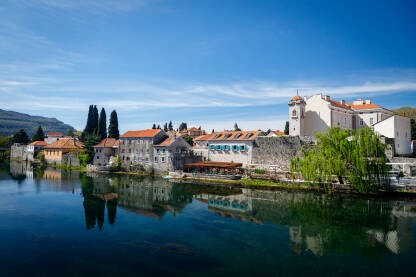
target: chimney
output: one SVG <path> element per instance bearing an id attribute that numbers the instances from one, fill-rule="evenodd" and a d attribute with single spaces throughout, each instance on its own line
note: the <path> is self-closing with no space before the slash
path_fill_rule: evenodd
<path id="1" fill-rule="evenodd" d="M 405 112 L 402 112 L 402 116 L 404 117 L 405 116 Z"/>
<path id="2" fill-rule="evenodd" d="M 173 135 L 174 141 L 176 141 L 176 133 L 175 131 Z"/>
<path id="3" fill-rule="evenodd" d="M 304 98 L 303 98 L 305 102 L 307 101 L 307 97 L 305 95 Z"/>
<path id="4" fill-rule="evenodd" d="M 370 99 L 366 99 L 364 104 L 371 104 L 371 100 Z"/>
<path id="5" fill-rule="evenodd" d="M 325 98 L 326 101 L 329 101 L 330 100 L 330 96 L 326 95 Z"/>

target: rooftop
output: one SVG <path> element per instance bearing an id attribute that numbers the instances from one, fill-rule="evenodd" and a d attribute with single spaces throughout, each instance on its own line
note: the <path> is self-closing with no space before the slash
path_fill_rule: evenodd
<path id="1" fill-rule="evenodd" d="M 94 146 L 95 147 L 118 147 L 119 145 L 119 140 L 114 138 L 106 138 L 101 141 L 101 142 Z"/>
<path id="2" fill-rule="evenodd" d="M 372 103 L 370 104 L 355 105 L 352 103 L 348 103 L 347 105 L 351 107 L 354 110 L 372 109 L 381 109 L 382 107 Z"/>
<path id="3" fill-rule="evenodd" d="M 64 135 L 60 132 L 50 132 L 46 135 L 49 136 L 60 136 L 60 137 Z"/>
<path id="4" fill-rule="evenodd" d="M 31 143 L 28 145 L 42 146 L 46 146 L 47 144 L 47 142 L 45 141 L 35 141 Z"/>
<path id="5" fill-rule="evenodd" d="M 45 149 L 81 149 L 84 147 L 83 143 L 73 138 L 65 138 L 58 140 L 46 146 Z"/>
<path id="6" fill-rule="evenodd" d="M 152 137 L 156 135 L 162 129 L 145 129 L 147 130 L 133 131 L 128 131 L 119 137 L 122 138 L 131 138 L 148 137 Z"/>
<path id="7" fill-rule="evenodd" d="M 216 132 L 206 135 L 201 136 L 194 139 L 194 141 L 219 140 L 238 140 L 242 141 L 247 140 L 252 140 L 258 136 L 262 131 L 258 130 L 256 131 L 230 131 Z"/>
<path id="8" fill-rule="evenodd" d="M 175 140 L 173 136 L 169 136 L 169 137 L 165 139 L 165 140 L 158 144 L 153 145 L 156 146 L 163 147 L 166 146 L 164 147 L 168 146 L 174 142 Z"/>

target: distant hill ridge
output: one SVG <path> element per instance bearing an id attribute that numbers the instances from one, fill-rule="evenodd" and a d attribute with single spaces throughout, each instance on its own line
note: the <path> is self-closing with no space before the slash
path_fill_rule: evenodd
<path id="1" fill-rule="evenodd" d="M 0 135 L 7 136 L 15 134 L 19 129 L 23 129 L 27 132 L 30 138 L 35 132 L 38 126 L 41 125 L 45 133 L 52 132 L 61 132 L 65 135 L 69 129 L 76 130 L 70 125 L 64 123 L 55 118 L 51 118 L 39 116 L 34 116 L 22 113 L 12 111 L 8 111 L 0 109 Z"/>

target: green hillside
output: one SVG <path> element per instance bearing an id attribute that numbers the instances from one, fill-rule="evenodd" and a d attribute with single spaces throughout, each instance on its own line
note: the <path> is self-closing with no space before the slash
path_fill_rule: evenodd
<path id="1" fill-rule="evenodd" d="M 18 130 L 23 128 L 28 134 L 30 138 L 35 133 L 38 126 L 41 125 L 45 133 L 50 132 L 61 132 L 65 135 L 69 129 L 75 130 L 73 127 L 60 121 L 55 118 L 50 118 L 38 116 L 33 116 L 26 114 L 16 112 L 12 111 L 8 111 L 0 109 L 0 135 L 5 136 L 11 135 L 15 134 Z"/>
<path id="2" fill-rule="evenodd" d="M 402 115 L 403 111 L 404 112 L 406 116 L 412 118 L 416 119 L 416 108 L 408 107 L 410 106 L 406 106 L 404 107 L 400 107 L 402 108 L 392 110 L 395 114 Z"/>

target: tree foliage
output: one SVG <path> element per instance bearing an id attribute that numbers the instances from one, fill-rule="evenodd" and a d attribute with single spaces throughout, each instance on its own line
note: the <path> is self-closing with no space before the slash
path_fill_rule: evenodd
<path id="1" fill-rule="evenodd" d="M 234 131 L 241 131 L 241 130 L 236 122 L 234 125 Z"/>
<path id="2" fill-rule="evenodd" d="M 27 144 L 29 142 L 29 138 L 27 134 L 24 129 L 20 129 L 13 137 L 13 143 L 20 143 Z"/>
<path id="3" fill-rule="evenodd" d="M 163 127 L 163 129 L 166 133 L 168 130 L 168 125 L 166 122 Z"/>
<path id="4" fill-rule="evenodd" d="M 415 119 L 411 119 L 411 138 L 412 140 L 416 140 L 416 121 Z"/>
<path id="5" fill-rule="evenodd" d="M 193 138 L 190 136 L 183 136 L 183 139 L 191 146 L 193 146 L 194 142 L 193 143 Z"/>
<path id="6" fill-rule="evenodd" d="M 156 129 L 157 128 L 155 123 L 153 123 L 152 128 L 152 129 Z"/>
<path id="7" fill-rule="evenodd" d="M 66 135 L 72 137 L 74 137 L 75 134 L 73 130 L 71 129 L 68 130 Z"/>
<path id="8" fill-rule="evenodd" d="M 93 161 L 94 155 L 94 150 L 93 146 L 97 144 L 101 141 L 101 139 L 98 135 L 94 134 L 91 134 L 84 137 L 84 141 L 83 141 L 85 149 L 85 154 L 89 155 L 88 156 L 87 160 L 87 164 L 89 164 Z"/>
<path id="9" fill-rule="evenodd" d="M 31 140 L 32 142 L 37 141 L 44 141 L 44 133 L 42 127 L 39 125 L 35 134 L 33 135 Z M 70 128 L 69 130 L 71 130 Z"/>
<path id="10" fill-rule="evenodd" d="M 285 135 L 289 135 L 289 121 L 286 121 L 285 125 L 284 132 Z"/>
<path id="11" fill-rule="evenodd" d="M 168 128 L 169 131 L 173 131 L 173 126 L 172 121 L 169 121 Z"/>
<path id="12" fill-rule="evenodd" d="M 108 131 L 108 136 L 109 138 L 113 138 L 118 139 L 119 137 L 118 121 L 117 112 L 114 110 L 113 110 L 110 115 L 110 119 Z"/>
<path id="13" fill-rule="evenodd" d="M 187 127 L 187 123 L 183 122 L 179 125 L 179 131 L 184 131 L 188 129 Z"/>
<path id="14" fill-rule="evenodd" d="M 353 130 L 342 130 L 338 127 L 328 128 L 328 133 L 318 133 L 315 136 L 317 142 L 315 146 L 310 149 L 303 151 L 303 158 L 297 157 L 290 162 L 292 177 L 295 172 L 301 173 L 302 177 L 311 185 L 318 186 L 322 186 L 326 191 L 331 191 L 333 184 L 337 179 L 341 185 L 345 183 L 360 192 L 374 191 L 388 185 L 388 173 L 389 167 L 386 165 L 387 159 L 385 152 L 386 145 L 381 142 L 376 134 L 368 128 L 360 129 L 357 133 Z"/>
<path id="15" fill-rule="evenodd" d="M 106 138 L 107 136 L 107 128 L 106 113 L 104 108 L 102 108 L 100 114 L 99 118 L 98 123 L 97 135 L 102 139 Z"/>

